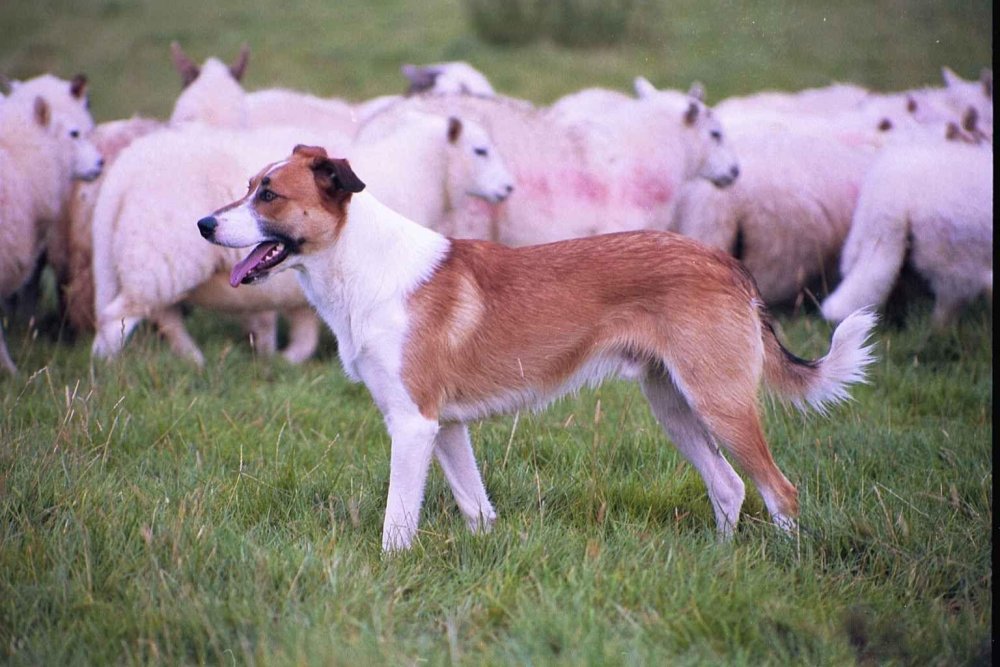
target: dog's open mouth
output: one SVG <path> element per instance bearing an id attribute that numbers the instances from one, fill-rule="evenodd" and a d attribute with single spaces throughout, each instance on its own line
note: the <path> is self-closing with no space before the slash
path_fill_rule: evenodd
<path id="1" fill-rule="evenodd" d="M 286 259 L 290 252 L 286 244 L 279 241 L 265 241 L 254 248 L 248 256 L 234 265 L 230 277 L 230 283 L 233 288 L 241 284 L 251 284 L 265 277 L 270 270 Z"/>

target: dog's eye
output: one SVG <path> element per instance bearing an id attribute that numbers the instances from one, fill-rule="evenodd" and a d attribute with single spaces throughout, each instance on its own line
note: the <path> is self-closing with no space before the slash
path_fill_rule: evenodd
<path id="1" fill-rule="evenodd" d="M 720 131 L 716 130 L 712 130 L 710 133 L 710 137 L 715 141 L 717 142 L 717 143 L 722 141 L 722 135 Z"/>
<path id="2" fill-rule="evenodd" d="M 75 139 L 79 138 L 80 134 L 81 133 L 77 130 L 73 130 L 69 133 L 71 137 L 71 138 Z"/>
<path id="3" fill-rule="evenodd" d="M 260 191 L 259 195 L 259 199 L 264 202 L 270 202 L 274 200 L 277 196 L 274 192 L 266 189 Z"/>
<path id="4" fill-rule="evenodd" d="M 485 157 L 489 154 L 486 148 L 479 147 L 474 149 L 474 153 L 478 156 Z"/>

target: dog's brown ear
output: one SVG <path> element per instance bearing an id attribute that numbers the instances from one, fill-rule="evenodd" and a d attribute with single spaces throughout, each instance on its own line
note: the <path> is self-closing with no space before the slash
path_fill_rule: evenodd
<path id="1" fill-rule="evenodd" d="M 230 72 L 232 76 L 237 82 L 241 82 L 247 66 L 250 53 L 250 49 L 248 44 L 244 43 L 241 47 L 240 51 L 236 59 L 230 67 Z"/>
<path id="2" fill-rule="evenodd" d="M 200 73 L 200 67 L 192 60 L 187 55 L 177 41 L 171 43 L 171 56 L 175 68 L 181 76 L 182 80 L 182 87 L 186 88 L 190 84 L 197 79 Z"/>
<path id="3" fill-rule="evenodd" d="M 293 148 L 293 155 L 308 158 L 319 158 L 326 159 L 328 156 L 326 151 L 323 147 L 298 144 Z"/>
<path id="4" fill-rule="evenodd" d="M 310 165 L 318 188 L 330 198 L 338 202 L 344 202 L 351 194 L 361 192 L 366 186 L 352 170 L 349 163 L 346 159 L 330 159 L 325 157 L 325 150 L 323 157 L 317 156 L 313 157 Z"/>
<path id="5" fill-rule="evenodd" d="M 70 84 L 70 91 L 72 96 L 77 99 L 82 99 L 86 94 L 88 81 L 86 75 L 81 73 L 74 76 Z"/>

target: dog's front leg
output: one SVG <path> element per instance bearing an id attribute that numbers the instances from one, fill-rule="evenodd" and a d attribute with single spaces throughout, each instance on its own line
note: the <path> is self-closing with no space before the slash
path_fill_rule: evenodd
<path id="1" fill-rule="evenodd" d="M 382 537 L 382 546 L 384 553 L 408 549 L 416 533 L 427 475 L 439 427 L 437 422 L 423 417 L 419 413 L 412 415 L 386 415 L 391 437 L 390 477 L 386 511 Z"/>

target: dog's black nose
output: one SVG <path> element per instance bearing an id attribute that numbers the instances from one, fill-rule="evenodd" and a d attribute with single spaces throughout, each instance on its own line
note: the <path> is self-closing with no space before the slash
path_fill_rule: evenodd
<path id="1" fill-rule="evenodd" d="M 213 216 L 208 216 L 199 220 L 197 224 L 201 235 L 206 239 L 211 239 L 214 234 L 214 232 L 218 225 L 217 219 Z"/>

